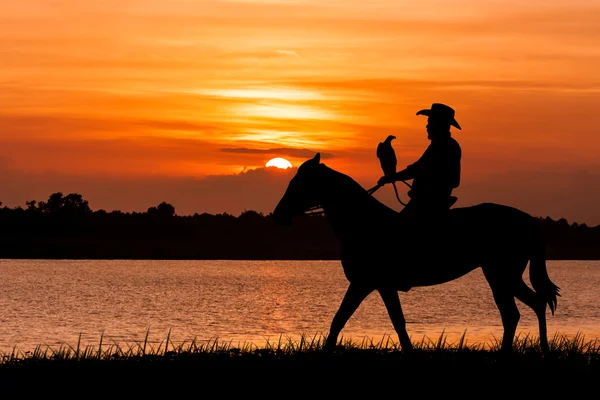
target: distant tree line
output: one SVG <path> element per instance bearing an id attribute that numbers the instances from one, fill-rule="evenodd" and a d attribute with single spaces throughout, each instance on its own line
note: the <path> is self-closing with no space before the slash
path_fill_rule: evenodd
<path id="1" fill-rule="evenodd" d="M 227 213 L 217 214 L 204 213 L 182 216 L 177 214 L 173 205 L 163 202 L 142 212 L 130 212 L 98 210 L 93 211 L 81 194 L 73 193 L 65 195 L 58 192 L 50 195 L 47 201 L 28 200 L 23 207 L 3 207 L 0 201 L 0 258 L 75 259 L 339 259 L 339 243 L 324 216 L 301 217 L 290 226 L 278 226 L 270 216 L 249 209 L 236 216 Z M 589 227 L 585 224 L 571 223 L 564 219 L 539 218 L 548 244 L 547 253 L 548 259 L 564 259 L 581 260 L 600 259 L 600 226 Z"/>

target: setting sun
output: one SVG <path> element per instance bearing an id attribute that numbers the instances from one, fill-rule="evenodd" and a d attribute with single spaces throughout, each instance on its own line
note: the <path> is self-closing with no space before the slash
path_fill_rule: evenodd
<path id="1" fill-rule="evenodd" d="M 266 167 L 274 167 L 282 169 L 285 169 L 292 168 L 292 164 L 287 160 L 283 158 L 273 158 L 266 163 Z"/>

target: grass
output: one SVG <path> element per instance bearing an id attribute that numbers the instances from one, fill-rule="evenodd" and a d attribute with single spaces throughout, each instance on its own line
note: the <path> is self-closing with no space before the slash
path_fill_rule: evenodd
<path id="1" fill-rule="evenodd" d="M 397 342 L 388 336 L 378 341 L 367 338 L 357 341 L 342 337 L 333 353 L 323 352 L 326 335 L 301 336 L 297 341 L 283 335 L 274 341 L 268 341 L 261 347 L 251 343 L 237 343 L 216 339 L 209 341 L 188 340 L 177 344 L 172 341 L 169 333 L 164 341 L 154 345 L 148 341 L 148 333 L 143 341 L 131 343 L 106 343 L 102 334 L 98 346 L 81 346 L 81 334 L 76 346 L 62 345 L 58 348 L 39 345 L 34 351 L 23 353 L 15 349 L 9 354 L 0 354 L 0 371 L 63 368 L 82 368 L 149 369 L 188 368 L 211 370 L 233 369 L 290 368 L 322 368 L 351 369 L 388 368 L 414 372 L 421 371 L 430 373 L 459 371 L 466 372 L 531 370 L 588 373 L 600 373 L 600 343 L 598 339 L 586 340 L 584 335 L 578 334 L 573 338 L 557 334 L 550 339 L 550 354 L 542 355 L 537 337 L 527 335 L 517 336 L 514 343 L 514 351 L 511 355 L 500 352 L 500 340 L 495 338 L 490 343 L 468 344 L 464 333 L 457 342 L 450 342 L 444 332 L 435 341 L 426 337 L 419 341 L 414 341 L 414 352 L 404 353 Z"/>

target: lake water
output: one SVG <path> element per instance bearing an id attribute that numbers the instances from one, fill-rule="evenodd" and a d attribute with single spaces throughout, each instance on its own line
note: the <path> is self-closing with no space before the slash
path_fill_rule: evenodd
<path id="1" fill-rule="evenodd" d="M 235 261 L 43 260 L 0 260 L 0 352 L 31 351 L 38 345 L 58 348 L 63 344 L 75 347 L 81 333 L 81 346 L 97 346 L 102 335 L 104 344 L 116 343 L 123 346 L 144 340 L 146 334 L 155 345 L 167 339 L 168 332 L 175 345 L 190 339 L 263 345 L 265 340 L 276 341 L 280 338 L 296 340 L 302 335 L 312 336 L 325 334 L 348 286 L 339 261 Z M 489 288 L 479 269 L 457 280 L 437 286 L 414 289 L 400 295 L 407 322 L 407 328 L 413 340 L 436 339 L 444 332 L 451 342 L 465 333 L 470 344 L 494 341 L 502 336 L 501 320 Z M 548 310 L 548 326 L 550 337 L 555 333 L 573 336 L 579 333 L 589 340 L 600 338 L 600 261 L 547 261 L 550 278 L 562 289 L 557 311 L 553 317 Z M 375 292 L 366 299 L 342 331 L 342 337 L 360 342 L 366 337 L 377 341 L 387 336 L 398 342 L 380 296 Z M 537 335 L 537 321 L 532 311 L 518 302 L 521 315 L 518 333 Z M 527 269 L 524 280 L 529 283 Z"/>

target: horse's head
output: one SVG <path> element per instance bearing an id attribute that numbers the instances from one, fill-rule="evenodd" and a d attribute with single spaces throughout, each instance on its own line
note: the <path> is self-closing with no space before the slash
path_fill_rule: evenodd
<path id="1" fill-rule="evenodd" d="M 313 209 L 319 206 L 318 198 L 319 188 L 319 177 L 325 166 L 320 163 L 320 153 L 317 153 L 314 158 L 304 162 L 298 169 L 297 173 L 290 182 L 283 196 L 276 207 L 273 213 L 273 217 L 278 224 L 285 225 L 289 225 L 294 217 L 304 215 L 306 211 Z"/>

